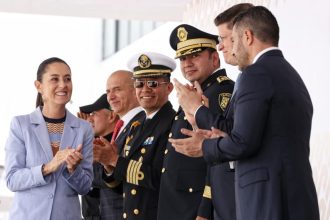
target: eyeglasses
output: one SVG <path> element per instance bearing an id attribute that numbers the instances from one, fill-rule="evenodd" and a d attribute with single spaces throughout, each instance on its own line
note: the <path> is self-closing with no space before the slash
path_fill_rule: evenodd
<path id="1" fill-rule="evenodd" d="M 149 81 L 135 81 L 134 83 L 134 87 L 137 88 L 143 88 L 146 82 L 147 87 L 150 88 L 157 88 L 159 85 L 164 84 L 168 84 L 168 82 L 160 82 L 151 80 Z"/>

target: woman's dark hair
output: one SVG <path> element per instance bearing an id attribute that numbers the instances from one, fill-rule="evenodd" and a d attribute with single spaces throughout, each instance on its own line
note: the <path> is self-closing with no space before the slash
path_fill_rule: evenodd
<path id="1" fill-rule="evenodd" d="M 51 57 L 43 61 L 39 66 L 37 72 L 37 80 L 40 82 L 42 82 L 42 78 L 44 73 L 46 72 L 48 65 L 52 64 L 53 63 L 62 63 L 68 66 L 70 70 L 70 68 L 69 65 L 63 60 L 59 58 L 55 57 Z M 36 107 L 42 106 L 44 105 L 41 94 L 38 91 L 36 102 Z"/>

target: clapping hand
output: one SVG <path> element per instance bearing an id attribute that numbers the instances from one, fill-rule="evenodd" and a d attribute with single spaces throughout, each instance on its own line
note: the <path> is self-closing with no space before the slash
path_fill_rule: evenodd
<path id="1" fill-rule="evenodd" d="M 65 149 L 59 150 L 52 159 L 52 160 L 43 166 L 42 172 L 44 176 L 45 176 L 51 173 L 56 172 L 59 168 L 65 161 L 68 155 L 72 153 L 74 150 L 75 149 L 67 148 Z"/>
<path id="2" fill-rule="evenodd" d="M 210 130 L 197 129 L 196 131 L 192 131 L 187 129 L 181 129 L 181 132 L 186 135 L 190 137 L 182 139 L 174 139 L 170 138 L 169 141 L 175 149 L 178 152 L 190 157 L 199 157 L 203 156 L 202 145 L 203 141 L 208 138 L 217 138 L 224 137 L 228 136 L 228 134 L 218 129 L 216 129 L 212 127 L 212 129 Z"/>
<path id="3" fill-rule="evenodd" d="M 68 153 L 65 159 L 65 160 L 67 164 L 67 168 L 70 174 L 72 174 L 83 159 L 83 156 L 81 152 L 82 148 L 82 144 L 81 144 L 75 149 L 74 149 Z M 71 149 L 70 147 L 67 149 Z"/>
<path id="4" fill-rule="evenodd" d="M 180 105 L 185 113 L 186 117 L 190 124 L 194 127 L 196 127 L 196 123 L 195 120 L 194 115 L 197 109 L 202 105 L 204 105 L 208 107 L 209 103 L 208 99 L 203 95 L 203 92 L 200 85 L 197 81 L 195 81 L 193 86 L 189 85 L 185 85 L 181 84 L 178 80 L 174 79 L 174 85 L 177 92 L 178 101 Z"/>
<path id="5" fill-rule="evenodd" d="M 115 143 L 111 143 L 104 138 L 102 137 L 99 138 L 96 138 L 93 143 L 93 147 L 94 161 L 101 163 L 105 168 L 109 167 L 110 166 L 115 167 L 117 163 L 118 157 L 119 159 L 117 146 Z"/>

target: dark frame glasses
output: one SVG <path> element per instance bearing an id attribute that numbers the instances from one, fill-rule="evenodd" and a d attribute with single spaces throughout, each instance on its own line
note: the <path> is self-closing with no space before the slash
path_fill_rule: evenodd
<path id="1" fill-rule="evenodd" d="M 163 84 L 167 84 L 170 82 L 159 82 L 155 80 L 151 80 L 145 81 L 138 80 L 134 82 L 134 88 L 143 88 L 146 83 L 147 87 L 153 89 L 151 88 L 156 88 L 160 85 Z"/>

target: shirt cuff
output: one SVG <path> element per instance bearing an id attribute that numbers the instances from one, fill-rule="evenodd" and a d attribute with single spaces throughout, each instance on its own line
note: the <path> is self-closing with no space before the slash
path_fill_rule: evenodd
<path id="1" fill-rule="evenodd" d="M 201 103 L 201 106 L 200 104 L 194 113 L 194 117 L 196 120 L 196 115 L 198 111 L 203 105 Z"/>

